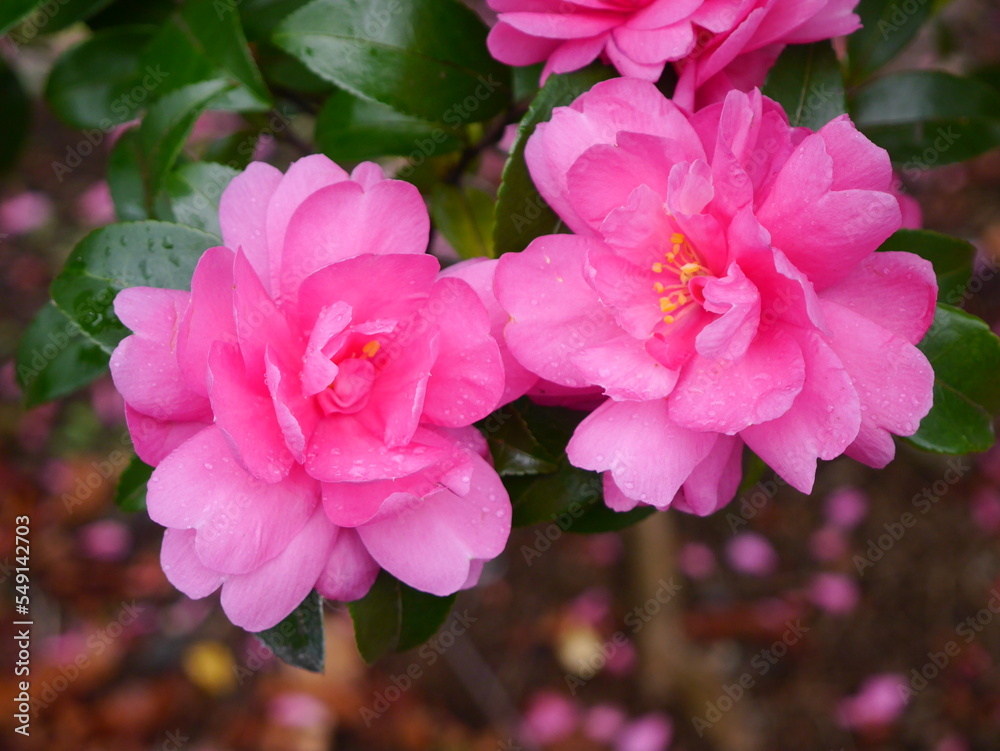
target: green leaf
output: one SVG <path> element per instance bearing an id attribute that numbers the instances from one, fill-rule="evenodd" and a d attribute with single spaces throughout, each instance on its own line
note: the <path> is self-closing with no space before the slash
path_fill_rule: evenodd
<path id="1" fill-rule="evenodd" d="M 232 87 L 224 81 L 214 80 L 190 85 L 172 92 L 157 101 L 150 109 L 139 128 L 139 141 L 143 158 L 144 173 L 146 177 L 147 195 L 155 196 L 162 186 L 163 181 L 179 155 L 197 119 L 213 99 L 223 91 Z"/>
<path id="2" fill-rule="evenodd" d="M 918 431 L 909 440 L 919 447 L 936 452 L 954 454 L 985 451 L 994 443 L 993 417 L 1000 409 L 1000 383 L 996 376 L 1000 369 L 1000 341 L 983 320 L 948 305 L 939 305 L 931 328 L 918 346 L 933 366 L 935 374 L 934 403 L 930 413 L 923 420 Z"/>
<path id="3" fill-rule="evenodd" d="M 969 159 L 1000 145 L 1000 93 L 978 79 L 961 77 L 940 71 L 908 71 L 880 77 L 859 89 L 850 104 L 854 123 L 873 141 L 887 150 L 895 163 L 902 163 L 903 174 L 919 175 L 921 171 L 936 166 Z"/>
<path id="4" fill-rule="evenodd" d="M 146 510 L 146 501 L 147 485 L 154 468 L 146 464 L 137 457 L 133 457 L 119 479 L 115 494 L 115 502 L 119 509 L 126 512 L 137 512 Z"/>
<path id="5" fill-rule="evenodd" d="M 915 253 L 933 264 L 939 287 L 938 301 L 954 305 L 959 303 L 963 297 L 972 274 L 973 264 L 976 251 L 972 244 L 962 239 L 927 230 L 902 229 L 896 232 L 880 247 L 879 251 L 897 251 Z"/>
<path id="6" fill-rule="evenodd" d="M 404 113 L 433 122 L 441 121 L 453 126 L 494 117 L 508 105 L 511 95 L 509 69 L 491 58 L 485 44 L 487 28 L 473 11 L 455 0 L 315 0 L 286 18 L 273 35 L 273 42 L 304 62 L 313 72 L 360 97 L 376 100 Z"/>
<path id="7" fill-rule="evenodd" d="M 114 0 L 112 4 L 89 19 L 88 24 L 92 29 L 97 30 L 118 26 L 136 24 L 146 24 L 154 26 L 159 26 L 165 22 L 173 12 L 176 6 L 174 0 L 143 0 L 139 2 L 132 0 Z"/>
<path id="8" fill-rule="evenodd" d="M 578 534 L 598 534 L 619 531 L 634 525 L 646 519 L 657 511 L 656 507 L 648 506 L 638 507 L 630 511 L 618 512 L 609 508 L 603 503 L 596 503 L 585 510 L 583 514 L 572 522 L 567 531 Z"/>
<path id="9" fill-rule="evenodd" d="M 504 168 L 496 206 L 496 221 L 494 231 L 494 252 L 498 255 L 522 250 L 536 237 L 560 231 L 561 222 L 555 212 L 545 203 L 532 182 L 524 157 L 526 143 L 538 124 L 549 119 L 554 107 L 567 105 L 598 82 L 611 77 L 612 71 L 604 66 L 594 66 L 574 73 L 552 75 L 535 98 L 518 127 L 517 135 Z"/>
<path id="10" fill-rule="evenodd" d="M 247 36 L 251 41 L 264 42 L 269 40 L 273 32 L 284 19 L 293 12 L 307 4 L 311 0 L 219 0 L 240 14 Z"/>
<path id="11" fill-rule="evenodd" d="M 241 25 L 239 15 L 220 0 L 187 0 L 178 12 L 181 22 L 199 52 L 203 55 L 219 70 L 247 89 L 258 101 L 261 109 L 266 109 L 272 105 L 270 94 L 252 57 Z"/>
<path id="12" fill-rule="evenodd" d="M 138 129 L 130 129 L 119 137 L 115 144 L 108 161 L 107 178 L 117 217 L 121 221 L 136 221 L 148 219 L 146 188 L 142 168 Z"/>
<path id="13" fill-rule="evenodd" d="M 294 611 L 274 627 L 255 634 L 279 658 L 290 665 L 313 672 L 322 673 L 324 669 L 325 649 L 325 634 L 323 626 L 323 603 L 318 593 L 314 589 Z"/>
<path id="14" fill-rule="evenodd" d="M 16 374 L 28 407 L 56 399 L 74 392 L 92 381 L 107 370 L 109 355 L 81 332 L 80 326 L 73 322 L 50 301 L 39 312 L 23 336 L 18 347 Z"/>
<path id="15" fill-rule="evenodd" d="M 239 171 L 230 167 L 209 162 L 194 162 L 182 165 L 169 175 L 157 202 L 157 219 L 183 224 L 194 227 L 221 239 L 218 210 L 222 193 Z"/>
<path id="16" fill-rule="evenodd" d="M 497 472 L 502 476 L 521 476 L 553 473 L 558 470 L 557 459 L 565 452 L 559 451 L 555 455 L 540 444 L 531 431 L 518 409 L 513 405 L 507 405 L 479 423 L 478 427 L 487 438 Z"/>
<path id="17" fill-rule="evenodd" d="M 112 0 L 4 0 L 0 6 L 0 36 L 19 23 L 24 23 L 10 34 L 10 40 L 17 46 L 28 43 L 40 34 L 51 34 L 89 17 L 109 4 Z"/>
<path id="18" fill-rule="evenodd" d="M 218 238 L 191 227 L 154 221 L 146 221 L 111 225 L 93 231 L 77 245 L 51 287 L 52 299 L 60 309 L 109 354 L 128 331 L 115 316 L 112 306 L 115 295 L 122 289 L 133 286 L 149 286 L 173 289 L 188 289 L 195 265 L 205 249 L 217 244 Z"/>
<path id="19" fill-rule="evenodd" d="M 157 73 L 162 79 L 151 98 L 159 99 L 198 83 L 215 82 L 229 84 L 211 100 L 207 108 L 226 111 L 260 111 L 267 108 L 269 100 L 261 98 L 238 80 L 234 75 L 223 68 L 207 53 L 203 44 L 193 33 L 190 28 L 179 15 L 166 19 L 141 55 L 143 69 Z M 217 32 L 204 32 L 202 36 L 209 36 L 213 33 L 221 35 Z M 217 24 L 216 29 L 223 30 L 226 26 Z"/>
<path id="20" fill-rule="evenodd" d="M 329 93 L 337 89 L 332 83 L 318 76 L 296 58 L 269 44 L 261 42 L 257 50 L 259 65 L 266 80 L 275 88 L 312 95 Z"/>
<path id="21" fill-rule="evenodd" d="M 433 189 L 430 202 L 430 213 L 435 225 L 452 247 L 462 258 L 493 257 L 493 227 L 495 220 L 493 198 L 483 191 L 471 187 L 461 188 L 439 182 Z"/>
<path id="22" fill-rule="evenodd" d="M 404 651 L 414 648 L 428 639 L 440 628 L 451 609 L 455 596 L 439 597 L 416 590 L 402 583 L 383 570 L 369 592 L 363 599 L 347 604 L 354 623 L 356 640 L 359 651 L 366 662 L 371 663 L 390 651 Z"/>
<path id="23" fill-rule="evenodd" d="M 386 105 L 359 98 L 344 90 L 337 90 L 328 97 L 317 117 L 315 135 L 316 147 L 336 162 L 357 162 L 391 155 L 400 156 L 421 155 L 427 157 L 461 149 L 464 143 L 453 129 L 400 113 Z"/>
<path id="24" fill-rule="evenodd" d="M 4 108 L 3 117 L 0 121 L 0 174 L 14 165 L 27 138 L 30 121 L 30 103 L 18 77 L 2 58 L 0 58 L 0 98 Z"/>
<path id="25" fill-rule="evenodd" d="M 0 7 L 0 34 L 3 34 L 17 23 L 36 7 L 44 0 L 5 0 Z"/>
<path id="26" fill-rule="evenodd" d="M 58 117 L 76 128 L 97 128 L 105 131 L 137 117 L 152 89 L 160 82 L 160 77 L 144 72 L 140 59 L 142 50 L 152 37 L 152 29 L 144 26 L 127 26 L 100 31 L 62 54 L 53 67 L 46 85 L 45 97 Z"/>
<path id="27" fill-rule="evenodd" d="M 847 37 L 848 59 L 851 82 L 856 83 L 862 81 L 894 57 L 910 42 L 933 11 L 933 4 L 927 0 L 905 3 L 898 0 L 861 0 L 855 11 L 861 18 L 862 27 Z"/>
<path id="28" fill-rule="evenodd" d="M 764 94 L 780 103 L 788 114 L 791 125 L 807 127 L 816 131 L 836 117 L 847 112 L 847 107 L 842 73 L 832 45 L 827 41 L 806 45 L 791 45 L 786 48 L 769 74 L 763 90 Z"/>

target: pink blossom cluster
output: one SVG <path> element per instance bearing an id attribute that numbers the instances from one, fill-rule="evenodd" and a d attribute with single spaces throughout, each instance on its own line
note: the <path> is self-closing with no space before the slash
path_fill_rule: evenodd
<path id="1" fill-rule="evenodd" d="M 506 345 L 517 362 L 546 381 L 571 389 L 601 388 L 607 399 L 578 426 L 566 452 L 573 465 L 604 474 L 605 503 L 619 512 L 644 504 L 708 515 L 732 498 L 740 478 L 743 446 L 747 445 L 793 487 L 810 493 L 818 462 L 845 454 L 879 468 L 894 457 L 893 435 L 912 435 L 931 407 L 933 371 L 916 346 L 933 320 L 938 286 L 930 263 L 908 252 L 874 252 L 902 223 L 888 155 L 861 135 L 845 115 L 815 132 L 790 126 L 781 106 L 758 93 L 731 92 L 724 101 L 688 115 L 646 81 L 622 78 L 600 83 L 536 128 L 525 154 L 535 185 L 574 234 L 545 236 L 495 262 L 493 293 L 510 318 L 503 331 Z"/>
<path id="2" fill-rule="evenodd" d="M 115 302 L 116 314 L 134 333 L 122 341 L 110 360 L 113 378 L 126 403 L 127 418 L 138 456 L 156 468 L 147 488 L 150 518 L 166 527 L 161 561 L 168 580 L 191 597 L 203 597 L 222 587 L 222 604 L 231 621 L 253 632 L 271 627 L 291 612 L 313 588 L 332 600 L 352 600 L 365 595 L 381 568 L 419 590 L 444 596 L 476 582 L 484 562 L 502 552 L 510 529 L 511 510 L 507 492 L 490 463 L 484 437 L 470 425 L 495 409 L 504 387 L 504 371 L 485 308 L 465 281 L 439 276 L 439 261 L 426 253 L 430 220 L 418 190 L 408 183 L 385 179 L 379 166 L 365 162 L 349 174 L 322 155 L 300 159 L 284 174 L 267 164 L 254 163 L 227 187 L 219 209 L 224 245 L 206 250 L 194 271 L 190 292 L 139 287 L 122 290 Z"/>
<path id="3" fill-rule="evenodd" d="M 572 465 L 603 474 L 604 502 L 618 512 L 645 505 L 709 515 L 735 495 L 746 445 L 795 488 L 810 493 L 819 461 L 846 455 L 879 468 L 894 458 L 893 436 L 912 435 L 931 407 L 933 371 L 916 346 L 933 320 L 938 289 L 931 264 L 910 253 L 875 251 L 915 213 L 895 189 L 889 158 L 842 115 L 817 131 L 791 126 L 784 110 L 754 87 L 785 44 L 829 38 L 856 29 L 853 0 L 490 0 L 501 16 L 488 41 L 497 58 L 518 65 L 546 60 L 544 75 L 580 68 L 601 54 L 628 77 L 602 82 L 537 126 L 524 152 L 533 182 L 572 233 L 544 236 L 498 260 L 473 259 L 444 270 L 428 252 L 429 216 L 418 189 L 365 162 L 349 173 L 322 155 L 300 159 L 285 173 L 256 161 L 227 187 L 220 205 L 221 245 L 204 251 L 187 291 L 137 287 L 120 292 L 114 310 L 130 331 L 110 360 L 139 457 L 156 468 L 147 488 L 150 517 L 166 527 L 161 563 L 172 584 L 196 599 L 221 588 L 222 605 L 233 622 L 255 632 L 277 624 L 313 589 L 332 600 L 353 600 L 366 594 L 381 569 L 422 591 L 444 596 L 476 582 L 485 562 L 502 553 L 511 526 L 511 503 L 475 422 L 524 393 L 541 402 L 568 404 L 588 412 L 566 447 Z M 745 535 L 730 552 L 736 566 L 758 575 L 778 564 L 772 551 Z M 830 578 L 817 585 L 816 599 L 843 610 L 851 597 Z M 654 84 L 669 61 L 681 75 L 675 100 L 667 99 Z"/>
<path id="4" fill-rule="evenodd" d="M 786 45 L 813 42 L 849 34 L 861 25 L 853 11 L 859 0 L 489 0 L 490 7 L 500 15 L 488 38 L 489 49 L 498 60 L 516 66 L 545 62 L 542 82 L 551 74 L 579 70 L 599 57 L 616 68 L 621 75 L 656 82 L 670 62 L 680 75 L 675 100 L 690 108 L 698 97 L 719 98 L 733 88 L 745 90 L 764 84 L 765 75 Z"/>

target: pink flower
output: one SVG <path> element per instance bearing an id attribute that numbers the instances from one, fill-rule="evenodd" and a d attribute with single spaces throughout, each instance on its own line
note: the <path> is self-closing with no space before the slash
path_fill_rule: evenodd
<path id="1" fill-rule="evenodd" d="M 681 76 L 676 95 L 689 109 L 694 103 L 694 92 L 702 87 L 716 96 L 735 87 L 746 90 L 763 84 L 766 74 L 786 44 L 813 42 L 851 33 L 861 25 L 853 11 L 859 0 L 489 0 L 490 7 L 499 12 L 499 21 L 488 37 L 489 50 L 498 60 L 511 65 L 528 65 L 544 61 L 543 82 L 549 74 L 578 70 L 600 57 L 625 76 L 656 82 L 668 61 L 674 64 Z"/>
<path id="2" fill-rule="evenodd" d="M 112 375 L 126 402 L 127 421 L 139 456 L 156 467 L 147 491 L 150 517 L 167 528 L 160 558 L 173 585 L 195 599 L 222 587 L 222 604 L 231 621 L 253 632 L 272 626 L 294 609 L 313 587 L 330 599 L 349 600 L 364 596 L 381 567 L 417 589 L 444 596 L 476 581 L 484 561 L 501 553 L 509 532 L 511 511 L 506 491 L 488 461 L 485 441 L 471 423 L 491 413 L 503 390 L 503 369 L 486 310 L 465 281 L 438 277 L 438 260 L 425 253 L 430 222 L 418 190 L 404 182 L 385 179 L 378 165 L 363 163 L 350 175 L 322 155 L 296 161 L 285 175 L 267 164 L 254 163 L 227 187 L 219 207 L 224 246 L 207 249 L 197 265 L 189 292 L 147 288 L 124 289 L 115 302 L 116 312 L 134 334 L 123 340 L 111 358 Z"/>
<path id="3" fill-rule="evenodd" d="M 497 266 L 493 288 L 511 319 L 505 330 L 506 345 L 521 364 L 544 379 L 573 388 L 600 385 L 609 398 L 579 425 L 567 449 L 575 466 L 604 473 L 606 503 L 622 511 L 643 503 L 707 515 L 732 498 L 739 481 L 744 442 L 796 489 L 811 491 L 817 462 L 846 454 L 873 466 L 883 467 L 894 455 L 893 435 L 911 435 L 931 406 L 933 371 L 916 346 L 932 321 L 937 288 L 931 264 L 911 254 L 874 252 L 900 225 L 899 203 L 889 191 L 892 175 L 887 154 L 860 134 L 845 115 L 816 132 L 790 126 L 780 106 L 758 93 L 730 92 L 725 101 L 688 116 L 648 82 L 616 78 L 599 84 L 539 126 L 527 145 L 528 166 L 541 194 L 576 234 L 538 237 L 524 252 L 504 255 Z"/>

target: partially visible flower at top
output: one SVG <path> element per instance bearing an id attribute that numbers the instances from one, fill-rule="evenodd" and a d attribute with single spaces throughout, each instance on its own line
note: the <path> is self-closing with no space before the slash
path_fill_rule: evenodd
<path id="1" fill-rule="evenodd" d="M 509 534 L 511 511 L 507 493 L 489 462 L 485 440 L 471 424 L 494 410 L 504 386 L 503 368 L 487 312 L 470 286 L 456 278 L 439 278 L 439 261 L 425 253 L 430 223 L 421 196 L 411 184 L 385 179 L 379 166 L 365 162 L 349 174 L 322 155 L 300 159 L 284 174 L 267 164 L 253 163 L 226 188 L 219 209 L 224 246 L 207 249 L 194 271 L 190 292 L 139 287 L 122 290 L 114 304 L 119 318 L 135 333 L 122 341 L 110 360 L 115 383 L 125 399 L 128 424 L 139 457 L 156 468 L 147 488 L 150 518 L 167 527 L 160 558 L 169 581 L 191 597 L 203 597 L 222 586 L 222 606 L 233 622 L 253 632 L 279 623 L 314 588 L 329 599 L 350 600 L 365 595 L 381 567 L 415 588 L 442 596 L 476 582 L 484 562 L 500 553 Z"/>
<path id="2" fill-rule="evenodd" d="M 781 107 L 758 92 L 731 92 L 724 101 L 689 116 L 644 80 L 616 79 L 600 83 L 539 126 L 525 148 L 529 170 L 543 197 L 576 234 L 539 237 L 522 253 L 505 254 L 497 263 L 493 290 L 510 317 L 504 335 L 511 353 L 524 367 L 549 381 L 571 388 L 602 387 L 608 399 L 578 426 L 566 452 L 575 466 L 604 473 L 605 501 L 617 511 L 642 503 L 707 514 L 731 499 L 739 482 L 744 442 L 797 490 L 811 491 L 817 462 L 844 454 L 881 468 L 894 457 L 893 435 L 912 435 L 932 404 L 933 371 L 917 346 L 933 319 L 937 289 L 931 263 L 906 252 L 874 252 L 902 223 L 888 156 L 856 130 L 846 115 L 836 118 L 817 132 L 791 127 Z"/>
<path id="3" fill-rule="evenodd" d="M 766 74 L 786 44 L 814 42 L 848 34 L 860 27 L 859 17 L 852 12 L 859 0 L 489 0 L 490 7 L 499 13 L 499 20 L 488 37 L 489 50 L 499 60 L 510 65 L 528 65 L 545 61 L 542 82 L 552 73 L 565 73 L 585 67 L 599 56 L 625 76 L 657 82 L 668 62 L 674 64 L 680 76 L 675 99 L 687 108 L 693 107 L 698 89 L 717 99 L 732 88 L 746 90 L 763 84 Z"/>

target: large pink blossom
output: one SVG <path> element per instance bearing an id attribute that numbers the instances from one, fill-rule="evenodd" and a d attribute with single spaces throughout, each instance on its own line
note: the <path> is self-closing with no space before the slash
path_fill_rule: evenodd
<path id="1" fill-rule="evenodd" d="M 298 160 L 285 174 L 264 163 L 252 163 L 224 192 L 219 210 L 224 246 L 208 249 L 197 264 L 189 292 L 148 288 L 124 289 L 114 303 L 119 318 L 135 333 L 121 342 L 111 360 L 112 375 L 126 402 L 129 425 L 138 455 L 156 468 L 147 488 L 150 517 L 166 527 L 161 558 L 168 579 L 191 597 L 203 597 L 221 586 L 223 607 L 233 622 L 253 632 L 276 624 L 314 588 L 330 599 L 349 600 L 365 595 L 381 567 L 417 589 L 444 596 L 477 580 L 483 562 L 502 552 L 510 529 L 510 501 L 488 458 L 484 439 L 472 425 L 496 406 L 504 386 L 503 369 L 486 310 L 467 282 L 439 276 L 438 260 L 425 253 L 430 225 L 423 201 L 413 185 L 385 178 L 377 165 L 363 163 L 350 175 L 324 156 Z"/>
<path id="2" fill-rule="evenodd" d="M 580 424 L 567 450 L 576 466 L 605 473 L 606 501 L 616 510 L 644 503 L 707 514 L 730 499 L 739 481 L 742 446 L 748 445 L 795 488 L 810 492 L 818 459 L 829 460 L 844 453 L 873 466 L 884 466 L 894 455 L 893 435 L 911 435 L 931 406 L 933 372 L 916 346 L 933 319 L 937 288 L 931 264 L 910 253 L 874 252 L 902 223 L 888 155 L 861 135 L 845 115 L 815 132 L 790 126 L 781 106 L 756 92 L 731 92 L 724 101 L 688 116 L 647 81 L 616 79 L 599 84 L 539 127 L 527 145 L 528 166 L 542 195 L 576 234 L 539 237 L 523 253 L 507 254 L 497 263 L 495 295 L 511 317 L 504 334 L 512 355 L 540 377 L 574 389 L 599 385 L 610 398 Z"/>
<path id="3" fill-rule="evenodd" d="M 674 64 L 681 76 L 675 98 L 689 108 L 698 89 L 716 97 L 734 87 L 744 90 L 763 84 L 767 72 L 785 45 L 818 41 L 848 34 L 859 28 L 859 17 L 852 12 L 859 0 L 489 0 L 490 7 L 499 12 L 499 21 L 488 36 L 489 49 L 498 60 L 515 66 L 546 62 L 541 78 L 582 68 L 600 56 L 623 75 L 656 82 L 669 62 Z"/>

